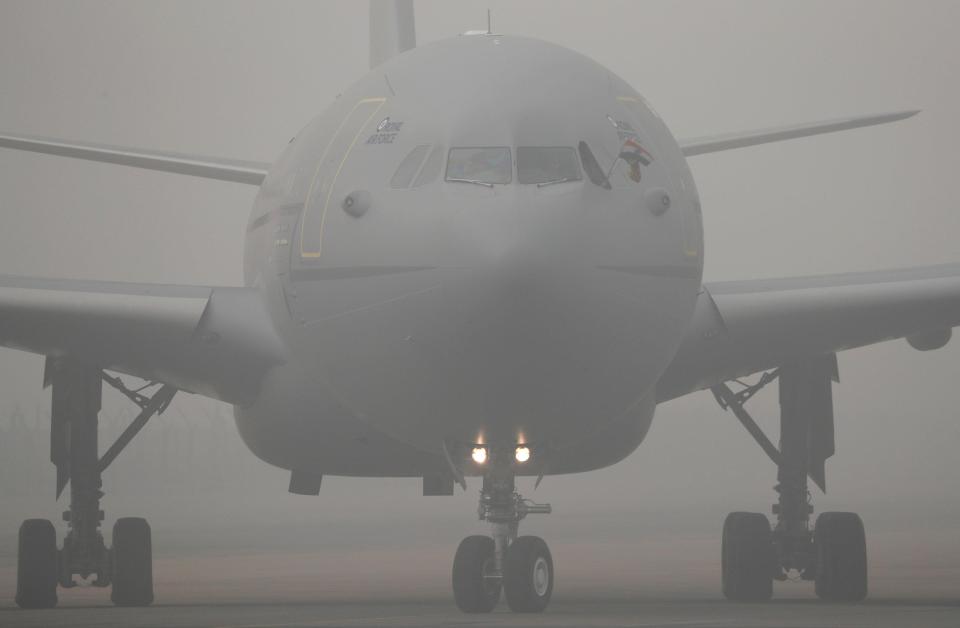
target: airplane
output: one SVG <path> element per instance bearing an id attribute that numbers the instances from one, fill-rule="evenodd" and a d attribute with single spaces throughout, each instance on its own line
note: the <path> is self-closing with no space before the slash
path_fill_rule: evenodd
<path id="1" fill-rule="evenodd" d="M 370 1 L 370 71 L 303 129 L 271 164 L 0 133 L 0 147 L 136 167 L 259 187 L 245 232 L 244 287 L 165 285 L 0 276 L 0 345 L 45 356 L 43 385 L 51 389 L 51 460 L 57 469 L 57 495 L 71 486 L 62 547 L 50 520 L 27 519 L 19 530 L 17 604 L 25 609 L 56 606 L 58 588 L 75 586 L 77 576 L 108 588 L 116 606 L 146 606 L 153 602 L 151 530 L 141 517 L 116 520 L 109 549 L 101 531 L 101 474 L 179 391 L 231 403 L 241 437 L 255 456 L 290 473 L 289 492 L 317 496 L 324 476 L 421 477 L 423 496 L 450 496 L 470 478 L 480 478 L 479 517 L 491 524 L 491 535 L 468 536 L 457 548 L 452 567 L 453 600 L 464 613 L 490 613 L 503 597 L 514 613 L 546 610 L 556 581 L 552 556 L 544 539 L 518 533 L 525 516 L 552 511 L 518 494 L 515 478 L 585 472 L 614 465 L 643 442 L 658 404 L 701 390 L 711 390 L 724 411 L 729 409 L 777 466 L 775 516 L 735 511 L 724 522 L 721 543 L 722 593 L 731 601 L 768 601 L 774 580 L 808 579 L 820 599 L 855 603 L 868 595 L 864 523 L 854 512 L 822 512 L 813 520 L 807 480 L 825 489 L 825 461 L 834 454 L 833 393 L 839 351 L 901 338 L 920 351 L 942 348 L 960 321 L 960 264 L 825 276 L 704 283 L 702 208 L 687 160 L 698 155 L 903 120 L 916 110 L 678 140 L 639 93 L 612 72 L 581 54 L 551 43 L 484 30 L 417 47 L 412 0 Z M 122 392 L 142 411 L 101 455 L 97 418 L 104 384 Z M 772 382 L 779 386 L 780 443 L 774 444 L 746 409 L 749 398 Z"/>

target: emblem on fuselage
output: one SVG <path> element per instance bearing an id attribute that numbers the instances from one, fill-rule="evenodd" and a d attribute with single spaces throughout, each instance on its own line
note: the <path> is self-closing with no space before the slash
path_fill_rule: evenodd
<path id="1" fill-rule="evenodd" d="M 649 166 L 653 160 L 653 155 L 641 145 L 639 135 L 629 122 L 615 119 L 608 114 L 607 119 L 617 130 L 618 138 L 622 143 L 617 157 L 624 160 L 629 166 L 628 178 L 638 184 L 642 179 L 641 166 Z"/>
<path id="2" fill-rule="evenodd" d="M 628 138 L 624 143 L 618 156 L 626 162 L 629 166 L 629 178 L 635 182 L 639 183 L 642 177 L 641 166 L 649 166 L 653 160 L 653 156 L 635 138 Z"/>
<path id="3" fill-rule="evenodd" d="M 403 121 L 392 121 L 390 117 L 386 117 L 376 126 L 376 132 L 367 139 L 366 144 L 391 144 L 395 140 L 401 129 L 404 123 Z"/>

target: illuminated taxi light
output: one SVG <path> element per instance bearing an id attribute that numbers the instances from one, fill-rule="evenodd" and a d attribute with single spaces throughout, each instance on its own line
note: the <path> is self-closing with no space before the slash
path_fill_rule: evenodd
<path id="1" fill-rule="evenodd" d="M 475 463 L 483 465 L 487 460 L 488 456 L 487 449 L 484 447 L 474 447 L 471 453 L 471 457 Z"/>
<path id="2" fill-rule="evenodd" d="M 525 446 L 518 446 L 515 450 L 515 458 L 518 463 L 523 463 L 527 462 L 530 458 L 531 454 L 529 447 Z"/>

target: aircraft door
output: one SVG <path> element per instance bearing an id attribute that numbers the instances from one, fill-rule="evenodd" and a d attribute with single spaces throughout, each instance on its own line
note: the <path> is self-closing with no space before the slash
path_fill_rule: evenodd
<path id="1" fill-rule="evenodd" d="M 355 147 L 360 141 L 365 128 L 374 121 L 377 114 L 386 102 L 386 98 L 366 98 L 357 102 L 347 114 L 333 133 L 319 160 L 308 190 L 297 240 L 292 248 L 294 269 L 319 259 L 321 255 L 324 233 L 329 211 L 338 206 L 342 199 L 336 198 L 334 193 L 339 175 L 350 158 Z"/>
<path id="2" fill-rule="evenodd" d="M 302 212 L 291 238 L 290 246 L 289 275 L 284 284 L 284 294 L 290 316 L 301 323 L 307 323 L 344 308 L 349 308 L 354 296 L 348 292 L 348 287 L 339 282 L 323 282 L 324 278 L 336 277 L 338 263 L 342 264 L 330 246 L 337 222 L 344 219 L 341 208 L 345 196 L 351 193 L 348 173 L 351 160 L 359 158 L 357 147 L 364 143 L 364 135 L 377 124 L 387 98 L 377 97 L 361 99 L 351 106 L 341 120 L 337 121 L 316 162 L 315 170 L 308 185 Z"/>

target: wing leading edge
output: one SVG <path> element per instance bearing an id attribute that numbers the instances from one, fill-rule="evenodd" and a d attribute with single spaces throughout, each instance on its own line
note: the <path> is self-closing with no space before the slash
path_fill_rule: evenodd
<path id="1" fill-rule="evenodd" d="M 679 142 L 683 153 L 687 157 L 804 137 L 899 121 L 918 114 L 919 110 L 904 111 L 853 117 L 734 133 L 680 140 Z"/>
<path id="2" fill-rule="evenodd" d="M 664 401 L 729 380 L 803 359 L 899 338 L 907 338 L 913 346 L 922 349 L 938 348 L 949 339 L 951 329 L 960 325 L 960 263 L 925 268 L 781 279 L 726 282 L 705 285 L 699 297 L 693 322 L 675 358 L 658 385 L 658 401 Z"/>
<path id="3" fill-rule="evenodd" d="M 266 369 L 285 361 L 285 351 L 255 288 L 204 287 L 46 279 L 0 276 L 0 345 L 48 356 L 68 356 L 97 367 L 156 381 L 232 403 L 250 402 Z"/>
<path id="4" fill-rule="evenodd" d="M 266 176 L 270 164 L 263 163 L 139 149 L 69 141 L 49 138 L 4 134 L 0 134 L 0 147 L 108 163 L 251 185 L 260 185 Z"/>

